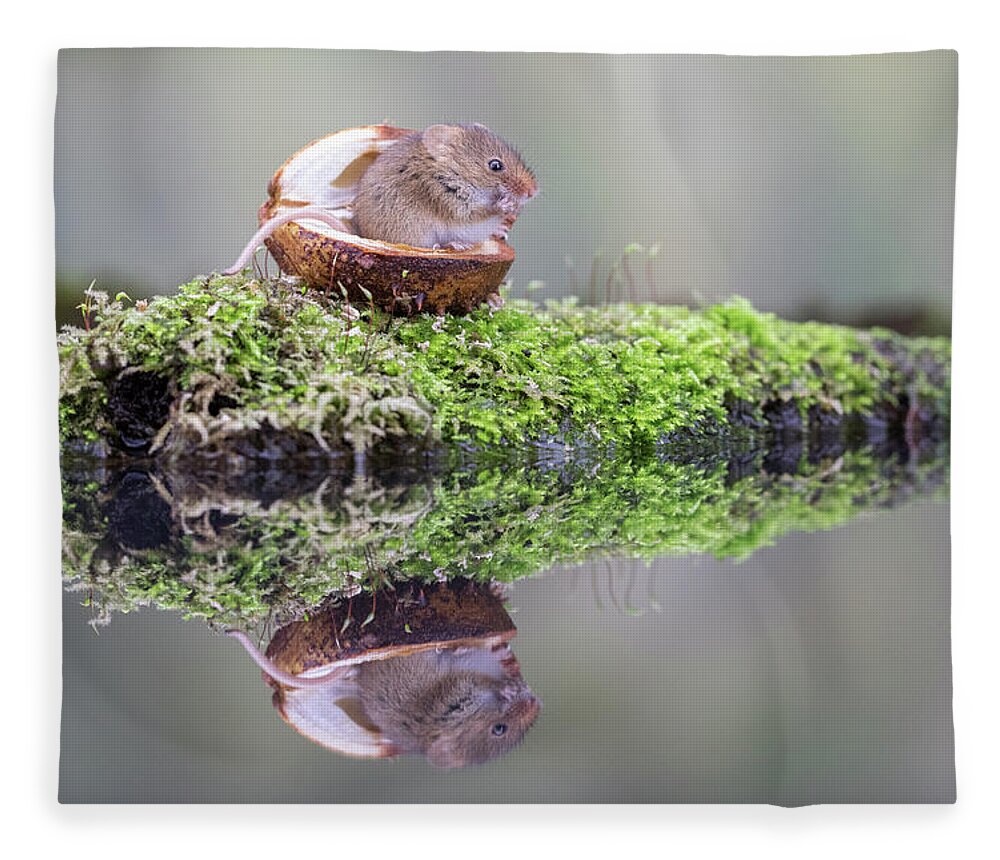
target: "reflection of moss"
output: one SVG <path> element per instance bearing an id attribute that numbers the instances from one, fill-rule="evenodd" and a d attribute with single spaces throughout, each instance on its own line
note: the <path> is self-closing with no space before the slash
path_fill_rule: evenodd
<path id="1" fill-rule="evenodd" d="M 758 312 L 739 300 L 701 312 L 649 305 L 582 308 L 568 300 L 539 309 L 520 301 L 496 313 L 483 309 L 464 317 L 392 319 L 376 311 L 322 303 L 287 283 L 261 282 L 241 276 L 195 280 L 173 297 L 154 299 L 144 310 L 94 297 L 90 332 L 65 328 L 59 339 L 62 375 L 61 426 L 63 438 L 118 438 L 123 434 L 107 404 L 109 388 L 122 372 L 141 370 L 167 379 L 173 400 L 155 445 L 175 453 L 212 446 L 262 427 L 297 432 L 322 447 L 367 448 L 385 436 L 512 446 L 550 434 L 634 450 L 647 448 L 666 434 L 704 422 L 724 423 L 730 403 L 745 400 L 758 415 L 765 400 L 794 398 L 803 414 L 814 404 L 836 412 L 857 412 L 912 391 L 933 402 L 936 414 L 947 415 L 949 343 L 942 339 L 917 340 L 812 323 L 788 323 Z"/>
<path id="2" fill-rule="evenodd" d="M 346 484 L 324 483 L 313 493 L 262 507 L 250 499 L 213 495 L 203 486 L 167 491 L 169 482 L 147 477 L 152 509 L 169 500 L 175 534 L 158 548 L 126 546 L 131 532 L 116 526 L 115 492 L 106 485 L 99 502 L 83 483 L 64 482 L 67 508 L 64 536 L 64 573 L 74 589 L 94 592 L 93 601 L 105 614 L 151 604 L 227 624 L 256 622 L 270 615 L 292 616 L 320 603 L 331 591 L 347 595 L 393 580 L 433 581 L 458 576 L 510 582 L 543 571 L 555 563 L 580 561 L 595 554 L 643 558 L 700 553 L 739 559 L 791 532 L 829 529 L 870 508 L 896 503 L 908 492 L 923 491 L 943 482 L 945 462 L 939 457 L 920 467 L 887 463 L 861 451 L 815 466 L 807 474 L 775 476 L 759 471 L 731 484 L 724 464 L 712 469 L 647 460 L 606 461 L 595 467 L 543 471 L 535 465 L 448 471 L 435 478 L 388 489 L 362 479 Z M 135 487 L 130 487 L 128 510 L 148 520 Z"/>

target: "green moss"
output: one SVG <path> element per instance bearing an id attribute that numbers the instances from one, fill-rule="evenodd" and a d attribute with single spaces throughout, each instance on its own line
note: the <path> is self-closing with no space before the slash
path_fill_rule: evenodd
<path id="1" fill-rule="evenodd" d="M 571 300 L 539 307 L 516 301 L 497 313 L 485 308 L 463 317 L 394 319 L 377 311 L 331 303 L 286 282 L 263 282 L 240 276 L 203 278 L 181 287 L 177 296 L 153 299 L 144 310 L 92 295 L 92 331 L 65 328 L 59 339 L 62 370 L 61 429 L 64 438 L 115 437 L 106 412 L 107 384 L 127 367 L 165 375 L 176 389 L 175 405 L 156 445 L 177 453 L 216 443 L 263 426 L 307 433 L 321 446 L 370 447 L 385 436 L 515 447 L 548 434 L 638 450 L 669 433 L 709 420 L 724 421 L 729 403 L 742 399 L 757 408 L 772 398 L 796 398 L 804 413 L 813 403 L 838 411 L 863 411 L 880 399 L 891 399 L 913 386 L 946 410 L 949 345 L 943 338 L 914 342 L 886 333 L 868 334 L 837 326 L 782 321 L 739 300 L 698 312 L 683 308 L 650 306 L 579 307 Z"/>

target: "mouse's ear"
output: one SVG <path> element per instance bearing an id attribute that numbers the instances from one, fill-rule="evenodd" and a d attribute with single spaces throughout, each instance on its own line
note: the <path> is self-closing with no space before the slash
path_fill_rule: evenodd
<path id="1" fill-rule="evenodd" d="M 439 124 L 431 126 L 424 130 L 422 137 L 423 144 L 431 154 L 435 156 L 446 155 L 457 141 L 461 131 L 460 127 Z"/>
<path id="2" fill-rule="evenodd" d="M 442 769 L 450 769 L 463 766 L 466 764 L 459 752 L 448 742 L 439 736 L 426 750 L 426 758 L 432 766 Z"/>

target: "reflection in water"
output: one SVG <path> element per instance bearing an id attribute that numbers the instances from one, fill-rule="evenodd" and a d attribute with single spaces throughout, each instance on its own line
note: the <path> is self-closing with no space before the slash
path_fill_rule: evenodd
<path id="1" fill-rule="evenodd" d="M 278 714 L 301 735 L 321 746 L 360 759 L 421 756 L 434 766 L 454 768 L 504 757 L 504 771 L 597 756 L 578 766 L 607 775 L 610 757 L 634 736 L 617 736 L 618 711 L 632 709 L 637 742 L 657 744 L 657 775 L 634 799 L 773 799 L 774 787 L 713 795 L 706 785 L 733 786 L 723 775 L 725 762 L 779 748 L 806 719 L 802 691 L 824 679 L 788 686 L 794 646 L 774 641 L 765 661 L 775 675 L 732 676 L 713 655 L 740 624 L 751 624 L 749 604 L 731 612 L 717 634 L 684 629 L 694 610 L 725 615 L 724 594 L 705 592 L 703 601 L 673 592 L 674 606 L 634 581 L 636 568 L 620 559 L 696 555 L 743 559 L 791 534 L 831 530 L 863 514 L 946 493 L 948 474 L 947 438 L 927 435 L 919 449 L 875 425 L 861 438 L 774 438 L 767 448 L 687 450 L 681 439 L 654 453 L 595 461 L 556 449 L 535 450 L 535 459 L 480 463 L 468 459 L 369 463 L 367 471 L 338 470 L 336 460 L 305 463 L 173 463 L 139 457 L 85 462 L 64 459 L 64 572 L 68 589 L 84 596 L 96 624 L 107 624 L 116 613 L 152 605 L 200 619 L 213 630 L 252 631 L 268 641 L 266 656 L 241 632 L 263 670 Z M 559 563 L 613 559 L 631 575 L 609 571 L 608 589 L 594 593 L 593 605 L 609 604 L 629 626 L 620 641 L 609 628 L 584 636 L 550 607 L 523 623 L 522 656 L 531 661 L 533 683 L 547 703 L 546 719 L 509 648 L 516 631 L 495 584 L 532 578 Z M 252 747 L 284 744 L 273 731 L 232 750 L 236 759 Z M 860 610 L 845 603 L 829 622 L 834 627 L 856 623 Z M 532 730 L 531 755 L 504 756 Z M 315 799 L 288 786 L 268 799 Z M 800 567 L 790 581 L 805 589 L 818 584 Z M 783 803 L 817 796 L 799 788 L 780 795 Z M 638 631 L 658 617 L 655 639 L 641 642 Z M 735 728 L 714 745 L 723 713 Z M 232 651 L 218 636 L 211 662 Z M 737 588 L 745 569 L 717 579 Z M 688 785 L 663 783 L 687 767 Z M 741 726 L 745 715 L 760 712 L 762 724 Z M 571 785 L 563 793 L 537 799 L 575 799 Z M 746 706 L 725 698 L 739 686 Z M 64 733 L 82 718 L 69 709 Z M 347 757 L 312 756 L 350 767 Z M 105 687 L 114 702 L 131 692 Z M 617 791 L 603 776 L 591 784 Z M 706 687 L 688 680 L 704 672 Z M 850 726 L 846 712 L 830 719 Z M 629 770 L 642 774 L 643 756 Z M 517 600 L 531 613 L 519 586 Z M 705 698 L 718 685 L 720 700 Z M 767 598 L 770 613 L 781 601 Z"/>
<path id="2" fill-rule="evenodd" d="M 244 633 L 231 630 L 265 672 L 265 680 L 275 688 L 273 703 L 282 717 L 303 736 L 329 749 L 354 757 L 379 758 L 421 753 L 436 767 L 450 768 L 483 763 L 515 748 L 535 720 L 542 706 L 523 679 L 508 641 L 517 633 L 498 596 L 487 586 L 460 580 L 410 591 L 405 597 L 387 588 L 364 599 L 371 609 L 364 627 L 353 621 L 354 602 L 338 604 L 278 630 L 263 656 Z M 375 609 L 380 600 L 384 608 L 380 617 Z"/>
<path id="3" fill-rule="evenodd" d="M 64 460 L 64 574 L 70 588 L 86 591 L 100 624 L 114 613 L 153 603 L 230 628 L 300 618 L 335 591 L 346 598 L 397 581 L 433 582 L 457 576 L 508 583 L 543 572 L 556 563 L 581 562 L 596 555 L 652 558 L 698 554 L 742 558 L 792 532 L 811 532 L 836 527 L 861 514 L 947 490 L 947 440 L 927 440 L 921 452 L 890 446 L 841 444 L 830 456 L 804 456 L 800 439 L 781 439 L 765 449 L 685 449 L 679 439 L 658 455 L 605 460 L 574 459 L 560 448 L 542 449 L 535 461 L 371 463 L 367 474 L 341 470 L 336 461 L 312 463 L 297 470 L 270 464 L 233 471 L 210 462 L 176 463 L 142 460 L 94 465 Z"/>

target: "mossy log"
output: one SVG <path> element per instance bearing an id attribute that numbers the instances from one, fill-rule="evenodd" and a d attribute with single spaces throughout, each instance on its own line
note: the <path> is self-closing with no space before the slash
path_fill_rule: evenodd
<path id="1" fill-rule="evenodd" d="M 845 433 L 860 422 L 891 424 L 914 445 L 927 427 L 948 424 L 950 341 L 942 338 L 907 338 L 885 330 L 860 331 L 826 324 L 785 322 L 737 300 L 700 310 L 655 305 L 580 306 L 571 300 L 539 306 L 511 301 L 500 311 L 484 308 L 465 316 L 394 318 L 374 308 L 329 301 L 290 282 L 212 276 L 188 283 L 176 295 L 135 304 L 88 292 L 82 328 L 66 327 L 58 337 L 61 369 L 60 427 L 62 439 L 104 454 L 127 451 L 167 458 L 209 454 L 269 459 L 458 446 L 483 454 L 555 447 L 611 452 L 651 452 L 659 446 L 766 433 L 802 435 Z"/>
<path id="2" fill-rule="evenodd" d="M 212 277 L 139 309 L 92 296 L 87 330 L 67 329 L 60 336 L 64 462 L 64 574 L 97 608 L 97 620 L 150 603 L 222 624 L 245 626 L 270 618 L 295 618 L 324 604 L 403 581 L 427 583 L 462 577 L 504 583 L 598 555 L 647 558 L 695 553 L 742 558 L 789 532 L 832 528 L 865 511 L 947 489 L 950 342 L 779 320 L 738 301 L 700 311 L 657 306 L 580 307 L 568 301 L 539 308 L 521 302 L 460 317 L 391 318 L 374 310 L 321 302 L 286 283 Z"/>

